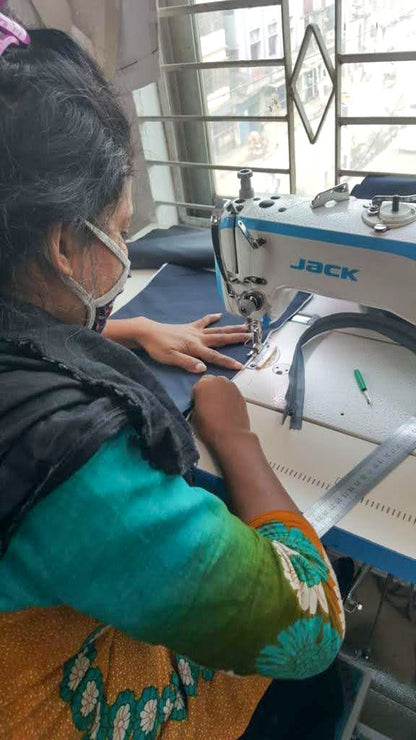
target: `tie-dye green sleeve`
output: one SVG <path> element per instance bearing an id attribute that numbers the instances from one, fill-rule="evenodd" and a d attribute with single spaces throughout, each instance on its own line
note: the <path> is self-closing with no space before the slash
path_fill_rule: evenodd
<path id="1" fill-rule="evenodd" d="M 162 644 L 208 668 L 230 670 L 240 674 L 256 673 L 278 678 L 301 678 L 320 673 L 333 661 L 340 647 L 344 631 L 341 601 L 332 569 L 311 526 L 299 515 L 276 512 L 247 525 L 231 514 L 223 503 L 215 496 L 200 488 L 191 488 L 181 477 L 169 476 L 150 467 L 142 457 L 132 430 L 125 430 L 102 446 L 98 453 L 27 515 L 0 564 L 0 579 L 5 586 L 0 601 L 0 610 L 17 610 L 28 606 L 65 604 L 115 626 L 143 642 Z"/>

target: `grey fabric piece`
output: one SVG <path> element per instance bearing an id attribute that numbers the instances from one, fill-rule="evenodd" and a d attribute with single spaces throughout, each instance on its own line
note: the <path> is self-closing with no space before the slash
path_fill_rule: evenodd
<path id="1" fill-rule="evenodd" d="M 316 320 L 302 335 L 297 343 L 289 373 L 289 386 L 285 397 L 286 403 L 282 422 L 290 415 L 290 428 L 298 430 L 302 428 L 302 419 L 304 406 L 305 386 L 305 369 L 303 353 L 303 346 L 312 339 L 322 334 L 336 329 L 353 328 L 368 329 L 379 333 L 402 345 L 416 354 L 416 327 L 409 323 L 397 317 L 374 311 L 370 314 L 348 313 L 333 314 Z"/>
<path id="2" fill-rule="evenodd" d="M 405 195 L 413 195 L 416 191 L 416 178 L 412 175 L 399 177 L 383 176 L 368 176 L 360 183 L 354 186 L 351 192 L 351 195 L 361 199 L 372 198 L 377 195 L 390 195 L 394 194 Z"/>
<path id="3" fill-rule="evenodd" d="M 133 269 L 157 269 L 166 263 L 197 269 L 214 268 L 214 254 L 210 230 L 185 226 L 174 226 L 168 229 L 155 229 L 145 236 L 129 244 L 129 255 Z"/>
<path id="4" fill-rule="evenodd" d="M 147 287 L 116 313 L 112 318 L 121 319 L 142 316 L 164 323 L 186 323 L 196 320 L 205 314 L 224 312 L 224 307 L 217 289 L 215 273 L 204 270 L 196 270 L 175 265 L 166 265 Z M 186 411 L 190 406 L 193 386 L 200 377 L 181 368 L 163 365 L 152 359 L 142 349 L 136 352 L 153 373 L 181 411 Z M 292 317 L 304 304 L 311 294 L 299 292 L 283 314 L 270 328 L 277 329 Z M 221 348 L 221 352 L 243 363 L 247 360 L 247 348 L 243 345 L 232 345 Z M 209 364 L 208 373 L 232 378 L 236 371 Z M 225 314 L 216 326 L 244 323 L 243 317 Z"/>

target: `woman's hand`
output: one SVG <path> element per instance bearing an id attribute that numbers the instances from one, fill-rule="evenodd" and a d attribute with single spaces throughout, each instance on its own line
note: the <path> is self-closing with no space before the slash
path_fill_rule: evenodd
<path id="1" fill-rule="evenodd" d="M 235 513 L 244 521 L 249 522 L 254 518 L 267 512 L 286 511 L 299 511 L 273 472 L 263 452 L 258 438 L 250 429 L 250 423 L 246 402 L 235 384 L 222 377 L 215 377 L 207 375 L 194 386 L 194 405 L 192 424 L 199 437 L 215 457 L 224 477 L 228 491 L 231 497 Z"/>
<path id="2" fill-rule="evenodd" d="M 234 438 L 240 434 L 250 432 L 250 423 L 246 403 L 237 386 L 226 378 L 207 375 L 194 386 L 193 393 L 194 406 L 193 410 L 192 423 L 201 440 L 210 448 L 216 450 L 229 440 Z"/>
<path id="3" fill-rule="evenodd" d="M 234 344 L 243 343 L 249 336 L 246 325 L 215 327 L 210 326 L 220 319 L 221 314 L 211 314 L 189 324 L 163 324 L 141 317 L 130 319 L 109 321 L 104 332 L 105 336 L 121 343 L 131 348 L 144 348 L 151 357 L 161 363 L 180 367 L 190 372 L 201 373 L 207 369 L 205 363 L 209 363 L 233 370 L 241 370 L 242 364 L 220 353 L 213 348 Z"/>

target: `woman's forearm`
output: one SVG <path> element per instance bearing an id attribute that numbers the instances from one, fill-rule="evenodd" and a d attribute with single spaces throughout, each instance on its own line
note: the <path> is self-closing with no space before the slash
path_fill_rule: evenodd
<path id="1" fill-rule="evenodd" d="M 108 320 L 103 332 L 103 336 L 129 348 L 137 348 L 140 344 L 140 329 L 143 322 L 143 332 L 147 321 L 145 318 L 137 317 L 133 319 L 118 319 Z"/>
<path id="2" fill-rule="evenodd" d="M 271 511 L 282 510 L 298 512 L 299 510 L 271 469 L 262 450 L 258 437 L 250 431 L 244 430 L 218 437 L 212 449 L 223 473 L 232 501 L 235 512 L 243 521 L 248 521 L 257 516 Z"/>

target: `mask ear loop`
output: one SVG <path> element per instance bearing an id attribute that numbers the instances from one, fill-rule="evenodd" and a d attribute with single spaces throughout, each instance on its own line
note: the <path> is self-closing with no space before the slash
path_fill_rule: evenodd
<path id="1" fill-rule="evenodd" d="M 72 291 L 81 301 L 86 308 L 87 316 L 84 326 L 89 329 L 93 327 L 95 319 L 96 307 L 93 297 L 75 280 L 70 276 L 61 276 L 62 281 L 69 286 Z"/>
<path id="2" fill-rule="evenodd" d="M 87 318 L 84 326 L 89 329 L 93 327 L 96 313 L 96 309 L 101 307 L 107 303 L 122 291 L 126 281 L 126 276 L 130 271 L 131 264 L 129 259 L 119 245 L 104 232 L 90 222 L 85 220 L 86 225 L 105 246 L 117 256 L 121 262 L 124 268 L 120 277 L 114 286 L 103 295 L 97 298 L 92 297 L 85 289 L 85 288 L 70 276 L 62 276 L 63 282 L 69 286 L 73 293 L 77 295 L 87 309 Z"/>
<path id="3" fill-rule="evenodd" d="M 107 246 L 119 259 L 122 263 L 124 267 L 130 270 L 131 264 L 129 259 L 119 245 L 111 238 L 104 232 L 97 227 L 89 221 L 85 220 L 85 223 L 90 230 L 97 236 L 99 240 Z"/>
<path id="4" fill-rule="evenodd" d="M 93 224 L 86 220 L 85 223 L 92 232 L 113 254 L 115 254 L 122 264 L 124 269 L 115 285 L 103 295 L 94 299 L 94 304 L 96 308 L 102 307 L 109 301 L 121 293 L 124 287 L 126 280 L 130 273 L 131 263 L 126 254 L 116 242 L 104 232 Z"/>

